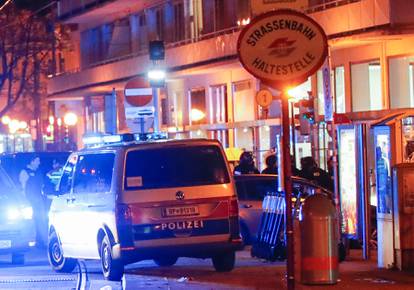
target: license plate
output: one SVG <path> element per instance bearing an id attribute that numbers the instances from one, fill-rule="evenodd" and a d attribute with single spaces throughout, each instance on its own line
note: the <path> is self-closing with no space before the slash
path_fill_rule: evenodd
<path id="1" fill-rule="evenodd" d="M 187 216 L 198 215 L 199 213 L 198 206 L 187 206 L 185 207 L 173 207 L 163 208 L 163 212 L 162 212 L 164 217 L 168 217 Z"/>
<path id="2" fill-rule="evenodd" d="M 11 240 L 0 240 L 0 249 L 4 249 L 11 248 Z"/>

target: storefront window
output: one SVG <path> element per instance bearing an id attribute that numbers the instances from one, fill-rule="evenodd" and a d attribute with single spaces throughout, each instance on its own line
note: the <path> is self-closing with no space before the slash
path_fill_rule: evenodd
<path id="1" fill-rule="evenodd" d="M 240 148 L 246 151 L 253 151 L 254 146 L 253 139 L 253 128 L 246 127 L 244 128 L 236 128 L 235 131 L 235 137 L 236 135 L 235 142 L 235 147 Z"/>
<path id="2" fill-rule="evenodd" d="M 353 64 L 351 66 L 352 90 L 352 112 L 366 111 L 379 110 L 383 109 L 382 93 L 381 78 L 381 68 L 379 62 L 369 62 L 365 63 Z"/>
<path id="3" fill-rule="evenodd" d="M 339 144 L 338 148 L 339 162 L 339 174 L 340 178 L 339 181 L 342 217 L 342 228 L 344 232 L 350 235 L 355 235 L 357 232 L 357 199 L 356 176 L 356 142 L 355 129 L 352 127 L 348 127 L 339 129 Z"/>
<path id="4" fill-rule="evenodd" d="M 409 57 L 389 58 L 389 77 L 390 99 L 390 106 L 392 109 L 397 108 L 407 108 L 414 107 L 414 78 L 413 74 L 414 56 Z"/>
<path id="5" fill-rule="evenodd" d="M 345 82 L 344 67 L 340 66 L 335 68 L 335 100 L 336 112 L 339 113 L 344 113 L 346 112 L 345 99 Z"/>
<path id="6" fill-rule="evenodd" d="M 226 85 L 219 85 L 210 87 L 209 104 L 209 118 L 211 124 L 220 123 L 226 123 L 228 114 L 227 113 L 227 89 Z"/>

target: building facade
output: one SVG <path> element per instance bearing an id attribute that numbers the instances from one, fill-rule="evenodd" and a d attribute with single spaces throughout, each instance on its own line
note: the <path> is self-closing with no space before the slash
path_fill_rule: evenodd
<path id="1" fill-rule="evenodd" d="M 158 90 L 161 129 L 176 138 L 206 137 L 219 139 L 225 148 L 238 148 L 255 152 L 258 166 L 262 168 L 263 156 L 274 147 L 280 124 L 280 105 L 275 100 L 269 108 L 262 108 L 255 102 L 255 95 L 262 88 L 270 89 L 275 96 L 279 93 L 262 84 L 241 67 L 237 54 L 237 40 L 241 29 L 259 12 L 281 7 L 279 1 L 231 0 L 167 0 L 161 1 L 105 0 L 86 0 L 82 1 L 60 0 L 58 4 L 58 19 L 70 26 L 73 45 L 60 56 L 60 71 L 49 80 L 48 89 L 49 101 L 54 103 L 55 112 L 59 118 L 60 111 L 73 111 L 80 117 L 77 126 L 77 143 L 81 148 L 83 135 L 95 132 L 109 132 L 107 112 L 116 108 L 117 116 L 117 130 L 121 132 L 151 130 L 154 118 L 137 109 L 134 116 L 129 115 L 131 104 L 125 96 L 125 87 L 132 78 L 142 78 L 143 84 L 136 89 L 149 89 L 145 82 L 147 72 L 154 66 L 148 55 L 148 42 L 154 40 L 164 40 L 166 59 L 157 64 L 167 70 L 166 85 Z M 363 240 L 366 248 L 369 240 L 369 205 L 377 207 L 379 267 L 391 267 L 396 261 L 396 240 L 384 238 L 390 233 L 394 236 L 393 207 L 390 203 L 392 165 L 409 161 L 409 146 L 413 140 L 411 110 L 414 105 L 414 17 L 414 7 L 410 0 L 316 0 L 298 1 L 296 8 L 309 15 L 323 27 L 329 39 L 329 60 L 331 95 L 327 94 L 321 69 L 297 90 L 300 97 L 307 96 L 309 90 L 316 98 L 315 107 L 318 115 L 312 129 L 313 134 L 296 134 L 295 155 L 297 161 L 303 156 L 314 155 L 322 168 L 326 168 L 327 158 L 338 149 L 339 165 L 339 196 L 344 217 L 343 226 L 347 234 Z M 345 114 L 349 122 L 337 124 L 338 148 L 328 132 L 331 124 L 324 122 L 326 99 L 332 96 L 336 114 Z M 385 179 L 381 179 L 379 173 L 380 157 L 386 161 Z"/>

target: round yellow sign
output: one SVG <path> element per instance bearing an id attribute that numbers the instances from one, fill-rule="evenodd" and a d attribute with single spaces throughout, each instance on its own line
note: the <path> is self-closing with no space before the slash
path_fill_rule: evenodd
<path id="1" fill-rule="evenodd" d="M 327 44 L 327 38 L 321 26 L 311 18 L 297 11 L 286 9 L 282 9 L 273 11 L 260 15 L 252 20 L 241 32 L 238 39 L 238 53 L 240 61 L 246 70 L 259 79 L 275 88 L 280 88 L 297 85 L 303 82 L 320 68 L 326 58 L 328 45 Z"/>
<path id="2" fill-rule="evenodd" d="M 260 90 L 256 95 L 256 101 L 260 106 L 265 107 L 269 107 L 273 100 L 273 97 L 270 91 L 266 90 Z"/>

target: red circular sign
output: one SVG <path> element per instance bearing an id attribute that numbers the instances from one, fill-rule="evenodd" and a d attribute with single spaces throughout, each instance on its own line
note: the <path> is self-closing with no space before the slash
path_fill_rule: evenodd
<path id="1" fill-rule="evenodd" d="M 297 85 L 303 82 L 320 68 L 326 58 L 328 50 L 327 38 L 321 26 L 311 18 L 299 12 L 288 9 L 281 9 L 262 14 L 252 20 L 240 33 L 237 46 L 240 61 L 246 70 L 259 79 L 271 86 L 279 89 L 284 87 Z"/>
<path id="2" fill-rule="evenodd" d="M 124 92 L 127 103 L 133 106 L 144 106 L 150 103 L 152 99 L 152 89 L 149 84 L 149 83 L 145 78 L 141 77 L 135 77 L 126 83 Z"/>

